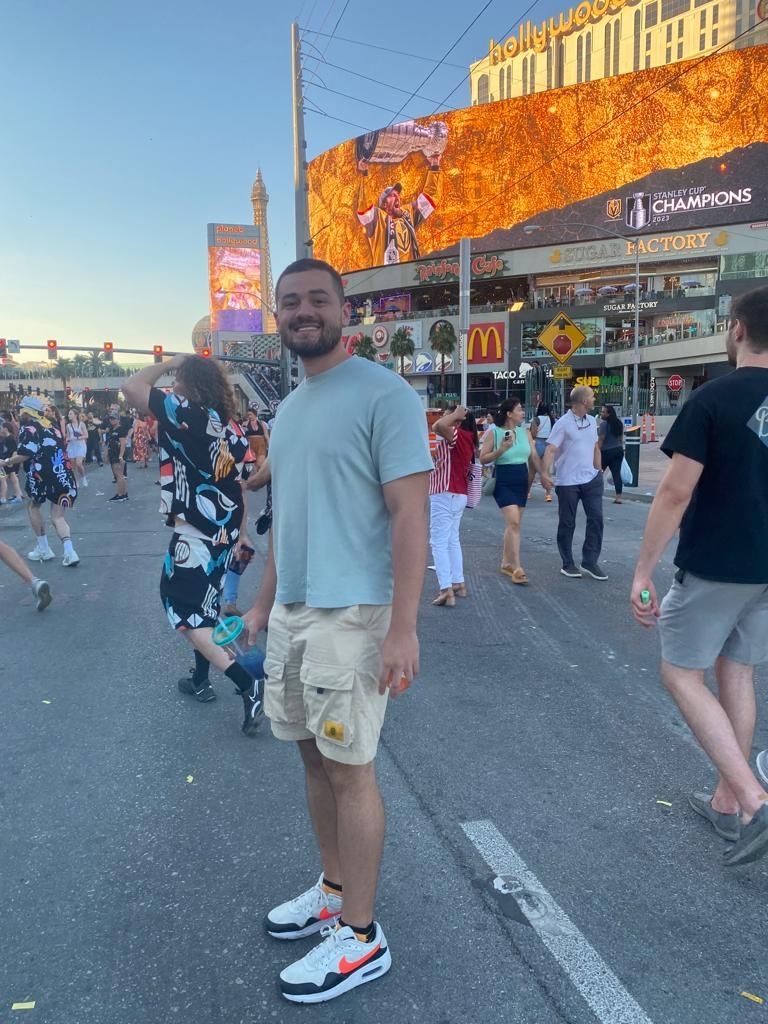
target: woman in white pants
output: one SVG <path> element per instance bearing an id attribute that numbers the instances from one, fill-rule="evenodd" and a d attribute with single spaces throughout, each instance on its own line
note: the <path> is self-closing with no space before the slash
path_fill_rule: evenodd
<path id="1" fill-rule="evenodd" d="M 430 477 L 430 543 L 440 591 L 433 604 L 439 606 L 454 607 L 456 597 L 467 597 L 467 590 L 464 579 L 463 560 L 459 536 L 462 515 L 467 503 L 468 473 L 474 459 L 478 444 L 476 424 L 473 414 L 460 405 L 452 411 L 445 414 L 433 424 L 432 430 L 439 438 L 435 458 L 435 467 Z"/>

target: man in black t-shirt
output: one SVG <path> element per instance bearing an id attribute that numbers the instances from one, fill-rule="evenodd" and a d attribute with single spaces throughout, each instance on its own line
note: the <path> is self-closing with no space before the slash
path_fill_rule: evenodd
<path id="1" fill-rule="evenodd" d="M 131 418 L 120 413 L 119 405 L 113 403 L 109 409 L 108 415 L 105 426 L 105 443 L 108 462 L 114 475 L 116 486 L 116 494 L 107 500 L 113 502 L 123 502 L 128 501 L 127 484 L 127 468 L 126 449 L 132 426 Z"/>
<path id="2" fill-rule="evenodd" d="M 659 622 L 662 653 L 661 676 L 687 723 L 720 772 L 715 793 L 690 794 L 690 806 L 710 823 L 720 836 L 735 843 L 723 856 L 726 866 L 749 863 L 768 853 L 768 794 L 748 766 L 756 718 L 753 678 L 754 665 L 768 661 L 768 287 L 749 292 L 734 301 L 726 343 L 729 360 L 738 369 L 697 389 L 683 407 L 661 448 L 672 460 L 651 508 L 630 594 L 634 616 L 646 627 Z M 672 588 L 659 605 L 651 574 L 679 525 L 680 537 L 674 563 L 678 568 Z M 714 665 L 720 700 L 705 687 L 705 671 Z"/>

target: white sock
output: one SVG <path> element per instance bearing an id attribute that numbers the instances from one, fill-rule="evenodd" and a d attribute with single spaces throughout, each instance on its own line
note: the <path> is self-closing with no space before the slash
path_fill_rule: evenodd
<path id="1" fill-rule="evenodd" d="M 64 555 L 69 556 L 74 555 L 74 549 L 70 538 L 68 538 L 62 541 L 63 545 Z"/>
<path id="2" fill-rule="evenodd" d="M 38 547 L 40 551 L 47 552 L 51 551 L 51 550 L 46 533 L 38 537 Z"/>

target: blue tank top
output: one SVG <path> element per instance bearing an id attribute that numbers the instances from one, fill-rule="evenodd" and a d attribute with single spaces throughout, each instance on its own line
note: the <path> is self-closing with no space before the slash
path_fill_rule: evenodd
<path id="1" fill-rule="evenodd" d="M 521 465 L 527 463 L 531 453 L 531 449 L 528 430 L 522 425 L 515 429 L 515 443 L 501 456 L 495 461 L 495 465 Z M 505 429 L 494 426 L 494 450 L 499 448 L 504 440 Z"/>

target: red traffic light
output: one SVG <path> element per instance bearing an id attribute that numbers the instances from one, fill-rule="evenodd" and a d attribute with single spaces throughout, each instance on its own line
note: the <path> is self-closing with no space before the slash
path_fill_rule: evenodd
<path id="1" fill-rule="evenodd" d="M 163 345 L 154 345 L 153 348 L 154 362 L 159 363 L 163 362 Z"/>
<path id="2" fill-rule="evenodd" d="M 212 353 L 210 348 L 206 347 L 202 348 L 200 353 L 203 358 L 211 358 Z"/>
<path id="3" fill-rule="evenodd" d="M 114 346 L 112 342 L 105 342 L 103 345 L 103 358 L 105 362 L 113 362 L 113 352 Z"/>
<path id="4" fill-rule="evenodd" d="M 47 341 L 47 354 L 49 360 L 57 360 L 57 341 L 52 339 Z"/>
<path id="5" fill-rule="evenodd" d="M 112 342 L 105 342 L 103 346 L 105 352 L 112 352 L 114 347 Z"/>
<path id="6" fill-rule="evenodd" d="M 0 359 L 5 360 L 7 357 L 7 344 L 6 339 L 0 338 Z"/>

